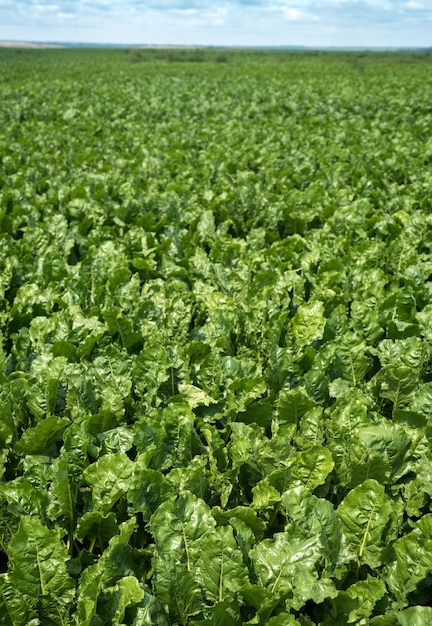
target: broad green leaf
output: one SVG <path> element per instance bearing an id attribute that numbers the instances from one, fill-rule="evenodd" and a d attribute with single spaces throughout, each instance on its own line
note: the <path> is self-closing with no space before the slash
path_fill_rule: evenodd
<path id="1" fill-rule="evenodd" d="M 258 376 L 246 376 L 235 380 L 229 385 L 228 390 L 227 404 L 229 408 L 237 412 L 244 412 L 249 405 L 254 401 L 262 397 L 266 390 L 266 386 L 264 380 Z"/>
<path id="2" fill-rule="evenodd" d="M 305 392 L 298 388 L 287 391 L 282 391 L 279 396 L 277 408 L 279 420 L 282 422 L 292 423 L 298 425 L 302 417 L 311 409 L 315 406 L 313 401 L 307 396 Z"/>
<path id="3" fill-rule="evenodd" d="M 318 603 L 322 602 L 325 597 L 333 596 L 337 593 L 333 584 L 330 580 L 319 580 L 315 565 L 316 561 L 320 558 L 320 550 L 319 539 L 315 537 L 309 537 L 305 539 L 292 539 L 288 533 L 277 533 L 273 539 L 267 539 L 257 545 L 252 550 L 250 555 L 259 584 L 263 587 L 275 598 L 292 598 L 289 603 L 293 608 L 298 609 L 308 600 L 313 600 Z"/>
<path id="4" fill-rule="evenodd" d="M 117 427 L 98 434 L 97 438 L 101 445 L 101 455 L 103 455 L 121 452 L 126 453 L 132 448 L 134 435 L 130 428 L 122 427 Z"/>
<path id="5" fill-rule="evenodd" d="M 357 432 L 360 427 L 368 427 L 371 425 L 368 415 L 368 407 L 363 401 L 355 397 L 346 399 L 345 394 L 337 400 L 325 422 L 326 430 L 327 446 L 331 453 L 334 461 L 338 479 L 343 485 L 350 485 L 351 483 L 354 469 L 353 464 L 353 455 L 355 459 L 355 437 Z M 363 463 L 364 447 L 362 447 L 360 454 L 360 462 Z M 384 467 L 384 471 L 389 470 L 387 462 Z M 370 470 L 370 464 L 368 461 L 366 471 Z"/>
<path id="6" fill-rule="evenodd" d="M 120 338 L 122 347 L 128 350 L 132 347 L 142 344 L 143 338 L 141 332 L 135 330 L 133 324 L 122 312 L 119 308 L 113 307 L 105 310 L 103 314 L 108 327 L 109 333 L 114 336 L 118 334 Z"/>
<path id="7" fill-rule="evenodd" d="M 368 441 L 362 438 L 362 430 L 359 428 L 359 434 L 353 436 L 350 442 L 349 456 L 350 462 L 350 466 L 348 475 L 344 477 L 349 487 L 355 487 L 361 484 L 368 479 L 373 479 L 382 484 L 389 484 L 391 475 L 391 467 L 388 459 L 386 455 L 367 445 Z"/>
<path id="8" fill-rule="evenodd" d="M 24 595 L 30 606 L 36 606 L 41 596 L 55 596 L 60 604 L 66 605 L 72 602 L 74 595 L 74 582 L 69 576 L 66 569 L 66 563 L 68 556 L 66 548 L 55 531 L 48 530 L 35 517 L 22 517 L 18 530 L 9 544 L 10 581 L 19 592 Z"/>
<path id="9" fill-rule="evenodd" d="M 425 358 L 425 350 L 423 341 L 417 337 L 408 337 L 410 338 L 394 340 L 385 339 L 380 342 L 376 350 L 378 356 L 383 367 L 398 365 L 408 367 L 415 371 L 419 371 Z"/>
<path id="10" fill-rule="evenodd" d="M 211 512 L 215 520 L 218 525 L 225 525 L 231 522 L 233 519 L 240 520 L 251 529 L 258 540 L 262 539 L 265 529 L 265 525 L 264 521 L 260 519 L 255 511 L 249 507 L 243 506 L 238 506 L 232 509 L 223 510 L 219 507 L 214 507 Z"/>
<path id="11" fill-rule="evenodd" d="M 306 412 L 301 419 L 298 433 L 295 438 L 295 441 L 299 449 L 304 449 L 317 444 L 322 444 L 324 437 L 324 421 L 322 409 L 317 407 Z"/>
<path id="12" fill-rule="evenodd" d="M 8 510 L 15 515 L 19 517 L 29 515 L 37 517 L 41 520 L 45 520 L 46 512 L 48 504 L 48 496 L 46 492 L 37 485 L 32 484 L 26 477 L 22 476 L 10 481 L 0 484 L 0 498 L 6 500 L 8 504 Z"/>
<path id="13" fill-rule="evenodd" d="M 128 491 L 133 474 L 134 468 L 133 462 L 129 459 L 125 453 L 119 453 L 115 454 L 110 454 L 100 457 L 97 461 L 86 468 L 83 474 L 84 479 L 91 488 L 93 505 L 96 509 L 100 509 L 104 513 L 108 513 L 119 499 Z"/>
<path id="14" fill-rule="evenodd" d="M 371 345 L 375 345 L 384 333 L 384 330 L 380 324 L 378 316 L 376 312 L 369 304 L 357 300 L 351 303 L 351 317 L 356 332 L 366 340 Z"/>
<path id="15" fill-rule="evenodd" d="M 268 626 L 299 626 L 300 622 L 295 619 L 294 615 L 285 612 L 279 614 L 276 616 L 270 618 L 267 623 Z"/>
<path id="16" fill-rule="evenodd" d="M 424 415 L 429 418 L 432 413 L 432 383 L 426 383 L 421 385 L 418 391 L 414 396 L 413 401 L 411 405 L 413 410 L 418 412 L 422 415 Z"/>
<path id="17" fill-rule="evenodd" d="M 210 498 L 211 490 L 210 486 L 213 482 L 210 471 L 208 468 L 208 460 L 206 455 L 197 455 L 188 463 L 187 468 L 181 467 L 176 467 L 170 471 L 167 477 L 167 482 L 169 493 L 184 491 L 188 491 L 192 493 L 196 496 L 204 500 Z"/>
<path id="18" fill-rule="evenodd" d="M 347 334 L 338 340 L 335 350 L 335 359 L 332 366 L 334 377 L 340 377 L 350 382 L 355 387 L 365 376 L 371 366 L 371 358 L 365 354 L 367 347 L 366 343 L 354 335 Z"/>
<path id="19" fill-rule="evenodd" d="M 135 465 L 133 478 L 130 483 L 127 495 L 130 510 L 135 513 L 141 512 L 145 521 L 149 521 L 151 516 L 162 503 L 167 500 L 173 492 L 173 488 L 162 473 L 139 465 L 139 459 Z M 186 471 L 182 469 L 183 474 Z"/>
<path id="20" fill-rule="evenodd" d="M 118 534 L 119 530 L 115 514 L 112 512 L 105 514 L 100 511 L 91 511 L 83 514 L 80 518 L 77 524 L 76 530 L 74 535 L 76 539 L 82 543 L 86 540 L 90 543 L 97 541 L 101 550 L 105 547 L 105 545 L 113 536 Z"/>
<path id="21" fill-rule="evenodd" d="M 242 587 L 239 591 L 239 593 L 244 599 L 250 605 L 256 609 L 259 609 L 272 604 L 272 600 L 274 600 L 274 598 L 269 590 L 262 585 L 252 584 L 248 583 Z M 276 601 L 273 603 L 276 604 Z M 270 612 L 271 615 L 271 609 Z"/>
<path id="22" fill-rule="evenodd" d="M 96 563 L 86 568 L 80 576 L 77 599 L 77 614 L 80 626 L 89 626 L 96 620 L 97 625 L 103 623 L 97 615 L 97 606 L 99 599 L 103 600 L 103 590 L 113 586 L 125 576 L 130 576 L 133 572 L 133 561 L 129 544 L 131 536 L 136 526 L 136 518 L 131 518 L 119 526 L 119 534 L 111 538 L 108 546 Z"/>
<path id="23" fill-rule="evenodd" d="M 192 544 L 215 527 L 215 522 L 206 503 L 190 493 L 186 492 L 175 499 L 172 498 L 161 504 L 150 519 L 150 529 L 154 537 L 157 551 L 160 556 L 173 562 L 177 561 L 184 564 L 187 571 L 191 571 L 194 565 L 193 559 Z"/>
<path id="24" fill-rule="evenodd" d="M 190 407 L 193 409 L 199 406 L 209 406 L 217 402 L 212 398 L 206 392 L 199 388 L 189 384 L 179 384 L 179 391 L 183 396 L 186 400 Z"/>
<path id="25" fill-rule="evenodd" d="M 318 301 L 313 301 L 302 305 L 298 308 L 296 313 L 292 320 L 293 332 L 298 348 L 302 348 L 316 340 L 322 339 L 326 320 L 324 316 L 324 306 L 322 302 Z"/>
<path id="26" fill-rule="evenodd" d="M 73 477 L 73 471 L 68 454 L 64 449 L 59 456 L 53 461 L 52 472 L 53 476 L 49 492 L 49 500 L 47 510 L 48 515 L 51 520 L 57 520 L 62 517 L 66 518 L 69 524 L 69 529 L 73 527 L 75 519 L 75 514 L 78 492 L 77 486 L 74 482 Z"/>
<path id="27" fill-rule="evenodd" d="M 395 561 L 387 567 L 386 578 L 387 585 L 396 598 L 398 607 L 405 607 L 408 603 L 408 594 L 415 590 L 419 582 L 426 578 L 431 570 L 432 552 L 432 537 L 430 533 L 425 534 L 420 528 L 416 528 L 411 532 L 398 539 L 393 545 L 395 557 Z"/>
<path id="28" fill-rule="evenodd" d="M 152 595 L 146 592 L 144 592 L 144 598 L 138 606 L 135 616 L 135 623 L 139 626 L 170 626 L 166 613 L 161 603 Z"/>
<path id="29" fill-rule="evenodd" d="M 370 621 L 370 626 L 400 626 L 400 622 L 399 622 L 395 613 L 392 613 L 388 615 L 373 617 Z"/>
<path id="30" fill-rule="evenodd" d="M 294 458 L 291 468 L 291 480 L 294 485 L 299 484 L 303 484 L 311 493 L 318 486 L 324 483 L 327 477 L 334 468 L 334 463 L 331 454 L 328 449 L 318 445 L 315 445 L 297 454 Z"/>
<path id="31" fill-rule="evenodd" d="M 31 618 L 36 616 L 36 610 L 30 606 L 26 595 L 17 590 L 17 589 L 7 574 L 0 574 L 0 607 L 1 623 L 7 626 L 27 626 L 30 622 Z"/>
<path id="32" fill-rule="evenodd" d="M 53 443 L 62 439 L 64 430 L 70 423 L 69 419 L 65 417 L 63 418 L 51 416 L 38 423 L 34 428 L 30 428 L 25 431 L 20 439 L 15 446 L 15 451 L 19 454 L 23 455 L 30 454 L 45 454 Z"/>
<path id="33" fill-rule="evenodd" d="M 157 344 L 145 347 L 140 353 L 138 357 L 133 363 L 132 372 L 136 389 L 139 394 L 146 397 L 150 403 L 156 398 L 159 387 L 170 378 L 170 370 L 171 364 L 165 346 Z"/>
<path id="34" fill-rule="evenodd" d="M 104 588 L 104 605 L 106 618 L 112 620 L 113 626 L 121 626 L 124 621 L 125 613 L 126 609 L 139 604 L 144 597 L 144 591 L 140 585 L 138 580 L 133 576 L 125 576 L 118 581 L 115 586 Z"/>
<path id="35" fill-rule="evenodd" d="M 248 582 L 248 572 L 242 560 L 242 556 L 234 538 L 231 526 L 218 527 L 214 532 L 206 534 L 193 544 L 192 549 L 196 556 L 196 570 L 193 577 L 199 584 L 206 598 L 215 603 L 233 598 L 238 589 Z"/>
<path id="36" fill-rule="evenodd" d="M 432 622 L 432 608 L 428 606 L 414 606 L 397 613 L 397 619 L 401 626 L 429 626 Z"/>
<path id="37" fill-rule="evenodd" d="M 184 564 L 176 563 L 172 559 L 160 558 L 155 565 L 155 578 L 154 585 L 156 596 L 162 603 L 168 607 L 169 613 L 171 618 L 174 623 L 180 621 L 181 624 L 188 624 L 191 616 L 197 615 L 201 611 L 203 606 L 202 597 L 202 592 L 199 586 L 195 581 L 191 573 Z"/>
<path id="38" fill-rule="evenodd" d="M 271 485 L 267 479 L 264 479 L 252 488 L 253 499 L 252 506 L 256 511 L 262 511 L 273 507 L 276 503 L 280 502 L 281 496 L 280 492 Z"/>
<path id="39" fill-rule="evenodd" d="M 338 624 L 368 624 L 376 604 L 386 593 L 386 586 L 382 580 L 369 576 L 365 579 L 350 585 L 346 591 L 340 591 L 337 596 L 333 601 L 333 613 L 338 615 Z M 335 622 L 335 618 L 330 616 L 321 624 L 324 626 L 332 626 Z"/>
<path id="40" fill-rule="evenodd" d="M 373 450 L 387 460 L 395 480 L 399 478 L 413 467 L 409 465 L 411 441 L 406 430 L 393 424 L 384 421 L 381 425 L 360 428 L 358 432 L 358 436 L 363 445 L 369 449 Z"/>
<path id="41" fill-rule="evenodd" d="M 190 622 L 191 626 L 241 626 L 242 622 L 241 620 L 238 602 L 235 600 L 231 601 L 225 600 L 210 607 L 206 607 L 204 611 L 205 617 L 203 621 L 197 615 L 197 619 Z"/>
<path id="42" fill-rule="evenodd" d="M 91 373 L 94 376 L 95 386 L 99 394 L 103 397 L 110 388 L 123 399 L 128 397 L 131 391 L 132 385 L 132 381 L 130 373 L 131 363 L 131 357 L 115 344 L 108 346 L 99 352 L 92 362 Z"/>
<path id="43" fill-rule="evenodd" d="M 393 410 L 407 405 L 413 396 L 414 391 L 417 389 L 419 382 L 415 372 L 409 366 L 402 366 L 390 365 L 383 368 L 378 374 L 376 378 L 378 386 L 378 392 L 380 397 L 389 399 L 393 404 Z"/>
<path id="44" fill-rule="evenodd" d="M 352 608 L 347 616 L 348 618 L 348 623 L 355 623 L 355 620 L 369 619 L 376 604 L 386 593 L 386 586 L 382 580 L 368 576 L 366 580 L 360 581 L 350 586 L 346 592 L 346 597 L 355 603 L 355 608 Z M 343 591 L 339 596 L 344 596 Z"/>
<path id="45" fill-rule="evenodd" d="M 372 568 L 380 566 L 382 562 L 382 551 L 384 547 L 384 530 L 388 522 L 392 506 L 390 499 L 385 494 L 384 487 L 372 479 L 368 479 L 356 488 L 350 491 L 339 506 L 337 512 L 341 521 L 342 539 L 341 561 L 346 562 L 356 560 L 361 563 L 366 563 Z"/>
<path id="46" fill-rule="evenodd" d="M 341 539 L 340 521 L 331 503 L 326 500 L 313 495 L 304 486 L 298 486 L 283 493 L 281 501 L 286 510 L 287 520 L 286 531 L 294 538 L 301 538 L 318 537 L 320 544 L 320 550 L 326 564 L 331 566 L 336 560 L 339 554 Z"/>

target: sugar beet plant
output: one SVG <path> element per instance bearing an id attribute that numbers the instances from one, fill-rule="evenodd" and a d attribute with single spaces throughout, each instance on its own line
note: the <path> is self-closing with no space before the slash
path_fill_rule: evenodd
<path id="1" fill-rule="evenodd" d="M 125 51 L 61 51 L 1 52 L 0 233 L 0 623 L 10 626 L 62 625 L 325 626 L 422 626 L 432 623 L 432 360 L 432 88 L 428 55 L 320 55 L 231 53 L 229 63 L 131 63 Z"/>

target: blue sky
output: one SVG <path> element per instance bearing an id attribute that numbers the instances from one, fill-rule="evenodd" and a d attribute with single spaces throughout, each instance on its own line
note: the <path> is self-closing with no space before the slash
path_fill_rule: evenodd
<path id="1" fill-rule="evenodd" d="M 95 43 L 216 45 L 262 46 L 277 45 L 390 47 L 423 46 L 432 47 L 432 0 L 186 0 L 0 0 L 0 40 L 52 41 Z"/>

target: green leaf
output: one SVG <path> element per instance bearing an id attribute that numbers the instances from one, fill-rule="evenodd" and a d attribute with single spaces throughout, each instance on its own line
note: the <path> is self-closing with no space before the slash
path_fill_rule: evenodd
<path id="1" fill-rule="evenodd" d="M 432 383 L 426 383 L 421 385 L 413 400 L 412 405 L 412 409 L 429 418 L 432 414 Z"/>
<path id="2" fill-rule="evenodd" d="M 117 523 L 115 514 L 111 512 L 107 514 L 104 514 L 100 511 L 91 511 L 83 514 L 80 518 L 77 525 L 76 530 L 74 535 L 76 539 L 82 543 L 86 540 L 89 542 L 93 541 L 97 539 L 100 549 L 102 550 L 111 538 L 115 535 L 119 534 L 119 528 Z"/>
<path id="3" fill-rule="evenodd" d="M 67 573 L 66 564 L 68 557 L 66 548 L 60 540 L 57 532 L 48 530 L 35 517 L 23 517 L 20 522 L 18 530 L 12 538 L 9 546 L 10 580 L 17 590 L 26 597 L 27 602 L 32 606 L 36 606 L 41 596 L 55 596 L 60 604 L 66 605 L 71 603 L 74 597 L 74 582 Z"/>
<path id="4" fill-rule="evenodd" d="M 367 427 L 371 425 L 368 415 L 368 407 L 363 399 L 348 396 L 347 394 L 354 395 L 351 391 L 345 391 L 331 409 L 329 417 L 326 421 L 326 439 L 328 448 L 331 452 L 335 465 L 335 471 L 340 482 L 344 485 L 351 485 L 356 466 L 353 462 L 353 457 L 356 452 L 355 445 L 355 436 L 361 426 Z M 372 464 L 377 465 L 381 471 L 380 459 L 373 458 L 369 463 L 369 458 L 364 458 L 365 450 L 362 445 L 359 454 L 359 463 L 366 465 L 366 474 L 370 469 Z M 388 463 L 384 462 L 383 472 L 389 471 Z M 363 482 L 366 477 L 361 477 L 359 482 Z"/>
<path id="5" fill-rule="evenodd" d="M 120 426 L 116 428 L 108 430 L 103 433 L 98 434 L 97 438 L 100 444 L 101 455 L 111 454 L 121 452 L 126 453 L 132 448 L 134 436 L 130 428 Z"/>
<path id="6" fill-rule="evenodd" d="M 312 301 L 300 306 L 292 320 L 293 331 L 296 343 L 299 349 L 315 341 L 322 339 L 326 322 L 324 315 L 324 306 L 322 302 L 318 301 Z"/>
<path id="7" fill-rule="evenodd" d="M 335 351 L 335 359 L 332 366 L 334 377 L 340 377 L 350 382 L 355 387 L 365 376 L 371 367 L 372 362 L 370 357 L 365 354 L 367 347 L 366 343 L 353 334 L 348 334 L 338 339 Z"/>
<path id="8" fill-rule="evenodd" d="M 176 563 L 169 559 L 162 559 L 158 560 L 155 566 L 155 580 L 154 585 L 157 598 L 168 607 L 170 616 L 174 622 L 178 621 L 185 625 L 189 623 L 190 617 L 198 614 L 202 610 L 203 604 L 201 590 L 198 584 L 195 582 L 191 573 L 186 566 L 180 563 Z"/>
<path id="9" fill-rule="evenodd" d="M 74 483 L 72 474 L 73 470 L 69 458 L 68 453 L 63 449 L 59 457 L 54 460 L 52 468 L 52 482 L 49 491 L 49 501 L 47 511 L 48 515 L 51 520 L 56 520 L 64 516 L 69 520 L 69 527 L 73 527 L 75 518 L 75 512 L 77 501 L 77 487 Z"/>
<path id="10" fill-rule="evenodd" d="M 271 618 L 266 622 L 267 626 L 300 626 L 300 622 L 295 619 L 294 615 L 285 612 Z"/>
<path id="11" fill-rule="evenodd" d="M 290 423 L 298 425 L 302 417 L 311 409 L 315 406 L 314 402 L 299 388 L 287 391 L 282 391 L 279 396 L 277 408 L 279 420 L 282 422 Z"/>
<path id="12" fill-rule="evenodd" d="M 214 507 L 211 512 L 215 520 L 218 525 L 226 525 L 234 519 L 236 520 L 240 520 L 251 529 L 258 540 L 262 539 L 265 529 L 265 522 L 259 518 L 256 512 L 249 507 L 243 506 L 238 506 L 232 509 L 223 510 L 219 507 Z"/>
<path id="13" fill-rule="evenodd" d="M 274 539 L 267 539 L 257 545 L 252 550 L 250 554 L 259 584 L 269 592 L 272 598 L 286 598 L 289 605 L 295 609 L 299 609 L 308 599 L 320 603 L 327 597 L 334 597 L 337 592 L 331 580 L 319 580 L 315 565 L 320 556 L 321 549 L 319 539 L 313 536 L 306 539 L 294 539 L 287 533 L 277 533 Z"/>
<path id="14" fill-rule="evenodd" d="M 397 619 L 401 626 L 430 626 L 432 623 L 432 608 L 427 606 L 414 606 L 397 613 Z"/>
<path id="15" fill-rule="evenodd" d="M 131 518 L 119 526 L 119 534 L 111 538 L 108 546 L 96 563 L 86 568 L 80 576 L 77 601 L 77 613 L 80 626 L 89 626 L 94 623 L 95 618 L 98 625 L 103 623 L 98 615 L 98 604 L 99 598 L 103 606 L 103 590 L 109 587 L 115 586 L 117 582 L 125 576 L 133 575 L 133 562 L 129 545 L 130 538 L 136 526 L 136 518 Z"/>
<path id="16" fill-rule="evenodd" d="M 373 617 L 370 621 L 370 625 L 373 626 L 400 626 L 400 624 L 397 618 L 396 614 L 392 613 L 388 615 Z"/>
<path id="17" fill-rule="evenodd" d="M 373 611 L 378 601 L 386 595 L 386 587 L 383 581 L 368 575 L 366 579 L 355 583 L 348 587 L 347 591 L 340 591 L 337 596 L 333 601 L 333 614 L 336 614 L 338 618 L 338 624 L 368 624 Z M 322 622 L 322 626 L 332 626 L 335 622 L 334 617 L 329 616 Z"/>
<path id="18" fill-rule="evenodd" d="M 119 308 L 112 307 L 107 309 L 103 313 L 104 319 L 107 324 L 109 333 L 114 336 L 119 335 L 120 337 L 122 346 L 127 350 L 143 342 L 143 337 L 140 331 L 135 330 L 132 323 L 122 312 Z"/>
<path id="19" fill-rule="evenodd" d="M 65 417 L 63 418 L 52 416 L 41 421 L 33 428 L 27 429 L 23 434 L 19 442 L 16 443 L 15 448 L 16 453 L 21 455 L 32 454 L 36 455 L 41 454 L 45 454 L 53 443 L 62 440 L 64 431 L 71 421 Z"/>
<path id="20" fill-rule="evenodd" d="M 145 592 L 144 597 L 137 609 L 135 615 L 135 622 L 136 626 L 170 626 L 165 610 L 159 600 L 150 594 Z"/>
<path id="21" fill-rule="evenodd" d="M 189 492 L 185 492 L 176 499 L 172 498 L 160 505 L 150 520 L 150 529 L 154 537 L 158 554 L 166 560 L 182 562 L 185 566 L 189 573 L 194 566 L 192 544 L 215 527 L 215 522 L 206 503 Z"/>
<path id="22" fill-rule="evenodd" d="M 121 452 L 116 454 L 109 454 L 102 457 L 85 469 L 83 475 L 84 479 L 91 488 L 92 494 L 93 506 L 104 513 L 108 513 L 119 499 L 128 491 L 134 470 L 134 463 L 128 458 L 126 454 Z"/>
<path id="23" fill-rule="evenodd" d="M 253 607 L 257 610 L 267 606 L 271 605 L 273 597 L 270 591 L 263 586 L 249 583 L 245 585 L 240 589 L 239 588 L 239 593 L 249 605 Z M 270 609 L 270 615 L 272 610 Z"/>
<path id="24" fill-rule="evenodd" d="M 362 337 L 371 345 L 375 345 L 384 333 L 384 329 L 380 325 L 378 316 L 376 312 L 369 304 L 355 300 L 351 305 L 351 316 L 355 330 Z"/>
<path id="25" fill-rule="evenodd" d="M 253 500 L 252 505 L 255 510 L 262 511 L 273 507 L 276 503 L 280 502 L 281 496 L 280 492 L 269 483 L 268 479 L 264 479 L 252 488 Z"/>
<path id="26" fill-rule="evenodd" d="M 206 607 L 204 611 L 205 619 L 201 620 L 198 615 L 197 619 L 190 622 L 191 626 L 240 626 L 242 625 L 239 609 L 238 602 L 234 600 L 230 602 L 227 599 L 226 601 L 220 602 L 210 607 Z"/>
<path id="27" fill-rule="evenodd" d="M 26 477 L 22 476 L 11 481 L 0 484 L 0 494 L 8 503 L 8 510 L 15 515 L 19 517 L 23 515 L 33 515 L 41 520 L 45 520 L 48 503 L 48 499 L 46 491 L 33 484 Z"/>
<path id="28" fill-rule="evenodd" d="M 331 503 L 324 499 L 314 496 L 304 486 L 298 486 L 283 493 L 281 501 L 286 510 L 288 521 L 286 529 L 290 536 L 300 539 L 306 539 L 310 537 L 317 537 L 320 544 L 320 550 L 326 564 L 333 565 L 339 554 L 341 539 L 340 522 L 338 516 Z"/>
<path id="29" fill-rule="evenodd" d="M 322 444 L 324 440 L 324 422 L 322 409 L 317 407 L 308 411 L 301 419 L 297 435 L 296 435 L 295 440 L 297 447 L 301 450 L 316 444 Z"/>
<path id="30" fill-rule="evenodd" d="M 376 377 L 380 397 L 389 399 L 393 404 L 393 410 L 406 406 L 412 398 L 414 392 L 417 388 L 419 383 L 416 375 L 412 368 L 407 366 L 386 366 L 380 371 Z"/>
<path id="31" fill-rule="evenodd" d="M 127 493 L 127 499 L 130 505 L 129 508 L 134 513 L 142 512 L 144 521 L 149 521 L 152 515 L 162 503 L 168 499 L 173 493 L 173 488 L 162 473 L 139 465 L 139 458 L 134 469 L 134 474 Z M 186 472 L 182 469 L 183 474 Z"/>
<path id="32" fill-rule="evenodd" d="M 32 618 L 36 617 L 36 612 L 34 608 L 30 607 L 27 596 L 19 592 L 7 574 L 0 574 L 0 607 L 1 623 L 7 626 L 27 626 Z"/>
<path id="33" fill-rule="evenodd" d="M 112 620 L 113 626 L 121 626 L 124 621 L 126 609 L 139 604 L 144 597 L 144 592 L 138 580 L 133 576 L 125 576 L 118 581 L 115 586 L 104 588 L 104 605 L 106 617 L 106 621 Z"/>
<path id="34" fill-rule="evenodd" d="M 199 388 L 189 384 L 180 384 L 178 387 L 180 392 L 187 402 L 192 409 L 194 409 L 199 406 L 209 406 L 218 402 L 212 398 L 206 392 Z"/>
<path id="35" fill-rule="evenodd" d="M 248 572 L 242 561 L 242 556 L 233 535 L 233 529 L 229 526 L 218 527 L 214 532 L 207 534 L 197 541 L 192 548 L 196 555 L 196 570 L 193 577 L 199 584 L 206 598 L 215 603 L 234 598 L 239 588 L 248 583 Z"/>
<path id="36" fill-rule="evenodd" d="M 349 492 L 338 508 L 338 513 L 342 526 L 342 542 L 341 561 L 346 562 L 353 560 L 368 564 L 372 568 L 380 566 L 382 562 L 382 552 L 384 548 L 384 540 L 383 533 L 389 519 L 392 507 L 390 499 L 385 494 L 384 487 L 375 481 L 370 479 Z"/>
<path id="37" fill-rule="evenodd" d="M 315 445 L 297 454 L 294 458 L 291 468 L 291 482 L 294 484 L 302 484 L 311 492 L 318 486 L 323 484 L 330 473 L 334 468 L 334 464 L 331 453 L 328 449 L 318 445 Z"/>
<path id="38" fill-rule="evenodd" d="M 415 590 L 419 582 L 425 579 L 432 569 L 432 537 L 430 533 L 425 534 L 425 530 L 418 527 L 411 532 L 398 539 L 393 545 L 395 560 L 387 567 L 386 578 L 387 585 L 395 597 L 399 608 L 408 605 L 408 594 Z"/>
<path id="39" fill-rule="evenodd" d="M 377 454 L 386 459 L 393 475 L 393 479 L 396 480 L 413 468 L 409 461 L 411 457 L 411 440 L 408 435 L 406 430 L 391 423 L 384 422 L 379 425 L 360 428 L 358 432 L 358 436 L 363 445 L 370 450 L 374 450 Z"/>
<path id="40" fill-rule="evenodd" d="M 201 499 L 206 500 L 210 497 L 210 485 L 213 481 L 208 467 L 208 460 L 205 455 L 196 455 L 189 463 L 186 467 L 176 467 L 170 471 L 167 477 L 167 488 L 170 494 L 185 491 L 189 491 Z M 167 499 L 164 496 L 163 500 Z M 160 499 L 159 505 L 162 501 Z M 216 480 L 217 483 L 219 477 Z"/>
<path id="41" fill-rule="evenodd" d="M 258 376 L 246 376 L 233 381 L 228 387 L 227 402 L 229 408 L 237 412 L 244 412 L 249 405 L 254 401 L 262 397 L 266 390 L 266 386 L 264 380 Z"/>

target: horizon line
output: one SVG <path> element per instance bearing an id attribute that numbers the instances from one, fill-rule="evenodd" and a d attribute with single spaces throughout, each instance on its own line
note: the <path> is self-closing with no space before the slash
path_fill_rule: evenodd
<path id="1" fill-rule="evenodd" d="M 424 45 L 416 46 L 389 46 L 369 45 L 343 46 L 345 45 L 322 46 L 313 46 L 305 44 L 284 44 L 274 45 L 250 44 L 246 45 L 236 44 L 229 45 L 223 44 L 182 44 L 164 43 L 160 44 L 152 43 L 112 43 L 106 42 L 102 43 L 83 41 L 29 40 L 0 39 L 0 47 L 40 46 L 56 48 L 79 47 L 104 48 L 128 48 L 132 47 L 147 48 L 212 48 L 237 49 L 248 49 L 252 50 L 256 49 L 269 50 L 287 49 L 296 50 L 349 50 L 396 51 L 422 50 L 425 51 L 432 50 L 432 44 L 429 46 Z"/>

